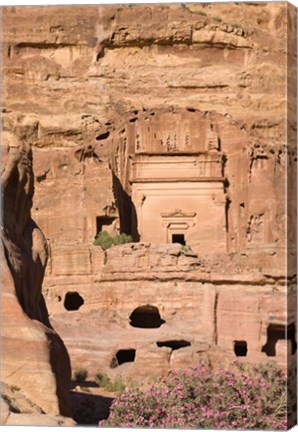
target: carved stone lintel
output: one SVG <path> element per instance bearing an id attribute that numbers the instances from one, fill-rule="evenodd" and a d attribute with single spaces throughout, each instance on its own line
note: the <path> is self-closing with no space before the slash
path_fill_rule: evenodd
<path id="1" fill-rule="evenodd" d="M 197 213 L 193 212 L 184 212 L 180 209 L 175 209 L 174 211 L 170 212 L 163 212 L 161 213 L 162 221 L 162 225 L 165 227 L 170 228 L 171 225 L 176 224 L 183 225 L 183 228 L 186 229 L 190 227 L 195 225 L 195 223 L 194 219 Z"/>
<path id="2" fill-rule="evenodd" d="M 196 216 L 196 213 L 194 212 L 184 212 L 180 209 L 176 209 L 172 212 L 162 212 L 161 215 L 164 218 L 171 218 L 175 217 L 184 218 L 192 218 Z"/>

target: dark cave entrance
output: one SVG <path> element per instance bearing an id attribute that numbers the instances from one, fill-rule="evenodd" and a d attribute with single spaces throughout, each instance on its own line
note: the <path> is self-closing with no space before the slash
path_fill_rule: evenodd
<path id="1" fill-rule="evenodd" d="M 114 222 L 116 218 L 115 217 L 105 216 L 97 216 L 96 219 L 96 231 L 95 238 L 97 237 L 98 233 L 105 230 L 106 227 L 110 226 Z"/>
<path id="2" fill-rule="evenodd" d="M 150 305 L 146 305 L 138 307 L 134 310 L 130 316 L 130 325 L 134 327 L 143 328 L 158 328 L 166 322 L 162 319 L 161 319 L 159 311 L 157 307 Z"/>
<path id="3" fill-rule="evenodd" d="M 265 352 L 267 356 L 271 357 L 276 356 L 276 343 L 280 340 L 291 340 L 291 355 L 296 353 L 297 346 L 295 332 L 296 334 L 295 324 L 293 323 L 287 326 L 280 324 L 269 324 L 267 331 L 267 340 L 266 344 L 262 348 L 262 352 Z"/>
<path id="4" fill-rule="evenodd" d="M 121 365 L 122 364 L 135 361 L 136 350 L 134 349 L 119 349 L 113 358 L 110 365 L 111 368 L 116 368 L 116 367 Z"/>
<path id="5" fill-rule="evenodd" d="M 184 234 L 172 234 L 172 243 L 178 243 L 182 245 L 186 245 L 185 237 Z"/>
<path id="6" fill-rule="evenodd" d="M 186 347 L 191 346 L 191 344 L 189 341 L 183 340 L 169 340 L 167 341 L 159 341 L 155 344 L 159 347 L 168 347 L 172 349 L 173 351 L 176 350 Z"/>
<path id="7" fill-rule="evenodd" d="M 84 304 L 84 300 L 80 295 L 78 292 L 68 292 L 65 296 L 64 302 L 64 306 L 66 310 L 71 311 L 77 310 Z"/>
<path id="8" fill-rule="evenodd" d="M 234 341 L 234 352 L 237 357 L 244 357 L 246 356 L 248 351 L 247 342 L 242 340 L 238 341 Z"/>

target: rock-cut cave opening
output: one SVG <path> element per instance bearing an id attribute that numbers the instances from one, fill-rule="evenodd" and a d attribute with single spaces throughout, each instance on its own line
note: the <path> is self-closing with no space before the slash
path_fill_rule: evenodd
<path id="1" fill-rule="evenodd" d="M 122 364 L 130 362 L 134 362 L 136 353 L 136 350 L 134 349 L 119 349 L 113 358 L 110 365 L 111 368 L 114 368 L 121 365 Z"/>
<path id="2" fill-rule="evenodd" d="M 96 219 L 96 228 L 95 239 L 101 231 L 105 231 L 108 226 L 112 225 L 116 218 L 115 217 L 105 216 L 97 216 Z"/>
<path id="3" fill-rule="evenodd" d="M 234 341 L 234 352 L 237 357 L 245 357 L 247 354 L 248 349 L 247 344 L 247 342 L 242 340 L 238 340 L 240 341 Z"/>
<path id="4" fill-rule="evenodd" d="M 158 308 L 154 306 L 150 305 L 146 305 L 138 307 L 134 310 L 130 316 L 130 325 L 134 327 L 143 328 L 158 328 L 166 322 L 161 318 Z"/>
<path id="5" fill-rule="evenodd" d="M 168 340 L 166 341 L 159 341 L 155 344 L 159 347 L 168 347 L 172 349 L 173 351 L 179 349 L 189 346 L 191 346 L 191 344 L 189 341 L 183 340 Z"/>
<path id="6" fill-rule="evenodd" d="M 178 243 L 185 246 L 186 244 L 185 238 L 184 234 L 172 234 L 172 243 Z"/>
<path id="7" fill-rule="evenodd" d="M 64 302 L 64 306 L 66 310 L 71 311 L 77 310 L 84 304 L 84 300 L 80 295 L 78 292 L 67 292 L 67 293 L 65 296 Z"/>
<path id="8" fill-rule="evenodd" d="M 265 352 L 267 356 L 271 357 L 276 356 L 276 345 L 279 340 L 291 340 L 291 353 L 292 355 L 296 353 L 297 345 L 295 334 L 296 333 L 295 328 L 295 324 L 293 323 L 287 326 L 280 324 L 269 324 L 267 331 L 267 340 L 266 344 L 262 348 L 262 352 Z"/>

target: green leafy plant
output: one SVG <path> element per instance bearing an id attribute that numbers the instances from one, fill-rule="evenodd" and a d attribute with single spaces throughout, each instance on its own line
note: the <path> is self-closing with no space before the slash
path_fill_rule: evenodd
<path id="1" fill-rule="evenodd" d="M 122 392 L 124 391 L 126 387 L 124 382 L 123 381 L 121 377 L 116 377 L 111 383 L 106 386 L 106 389 L 112 392 Z"/>
<path id="2" fill-rule="evenodd" d="M 118 234 L 114 236 L 112 236 L 106 231 L 103 231 L 99 232 L 96 238 L 93 243 L 96 246 L 100 246 L 103 250 L 107 250 L 108 249 L 112 246 L 114 245 L 118 245 L 132 242 L 133 240 L 132 236 L 124 233 Z"/>
<path id="3" fill-rule="evenodd" d="M 122 233 L 113 237 L 114 245 L 117 245 L 129 243 L 133 241 L 133 239 L 131 235 L 128 235 L 124 233 Z"/>
<path id="4" fill-rule="evenodd" d="M 218 22 L 222 22 L 222 18 L 221 18 L 217 16 L 218 17 L 214 17 L 214 21 Z"/>
<path id="5" fill-rule="evenodd" d="M 95 377 L 95 381 L 98 386 L 101 387 L 105 388 L 108 385 L 110 385 L 111 381 L 107 374 L 103 373 L 97 373 Z"/>
<path id="6" fill-rule="evenodd" d="M 122 377 L 119 376 L 112 380 L 106 374 L 102 373 L 98 373 L 95 377 L 95 381 L 99 387 L 105 388 L 107 391 L 114 392 L 121 392 L 125 390 L 126 386 L 122 378 Z"/>
<path id="7" fill-rule="evenodd" d="M 78 382 L 83 382 L 87 379 L 88 373 L 88 371 L 86 369 L 82 368 L 77 368 L 79 369 L 75 369 L 74 374 L 74 380 Z"/>
<path id="8" fill-rule="evenodd" d="M 189 252 L 190 250 L 189 246 L 185 245 L 182 245 L 180 250 L 182 251 L 180 252 Z"/>
<path id="9" fill-rule="evenodd" d="M 109 248 L 113 245 L 113 238 L 109 233 L 105 231 L 100 231 L 102 232 L 99 232 L 96 238 L 93 243 L 96 246 L 101 246 L 102 249 L 105 250 Z"/>

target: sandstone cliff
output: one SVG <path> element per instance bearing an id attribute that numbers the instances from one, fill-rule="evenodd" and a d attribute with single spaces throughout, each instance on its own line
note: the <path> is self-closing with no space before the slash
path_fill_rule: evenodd
<path id="1" fill-rule="evenodd" d="M 110 374 L 158 374 L 170 367 L 184 367 L 204 357 L 215 364 L 242 357 L 250 361 L 267 361 L 272 358 L 284 366 L 295 353 L 295 295 L 296 261 L 294 221 L 296 209 L 296 117 L 295 113 L 296 57 L 296 22 L 294 9 L 284 2 L 252 3 L 165 5 L 116 5 L 92 7 L 6 8 L 3 15 L 4 128 L 18 133 L 32 141 L 35 183 L 32 214 L 48 240 L 49 259 L 44 282 L 44 293 L 53 323 L 65 341 L 75 367 L 84 364 L 91 374 L 103 369 Z M 190 186 L 181 191 L 179 197 L 199 190 L 196 210 L 181 209 L 177 195 L 166 201 L 167 211 L 158 211 L 164 218 L 185 217 L 201 229 L 193 251 L 187 255 L 174 245 L 143 243 L 112 248 L 107 254 L 92 244 L 98 231 L 105 229 L 114 234 L 131 226 L 151 200 L 138 186 L 140 180 L 165 179 L 167 172 L 172 176 L 169 194 L 183 174 L 193 184 L 199 179 L 209 192 Z M 183 166 L 179 173 L 161 168 L 157 174 L 156 168 L 166 154 L 173 154 Z M 158 208 L 149 206 L 144 215 L 155 220 Z M 187 165 L 185 148 L 197 152 Z M 29 302 L 28 309 L 34 318 L 40 312 Z M 144 322 L 153 316 L 152 328 L 144 328 Z M 211 190 L 219 177 L 222 190 Z M 195 179 L 189 175 L 196 169 Z"/>
<path id="2" fill-rule="evenodd" d="M 295 163 L 295 149 L 289 146 L 289 155 L 285 151 L 286 130 L 285 115 L 288 106 L 288 142 L 290 146 L 295 136 L 295 104 L 285 97 L 286 67 L 288 62 L 289 95 L 294 94 L 295 68 L 288 60 L 287 52 L 295 58 L 295 13 L 285 2 L 264 4 L 230 4 L 228 9 L 222 4 L 104 6 L 92 7 L 6 8 L 3 15 L 4 125 L 9 130 L 22 130 L 24 134 L 31 134 L 36 182 L 33 210 L 34 218 L 42 228 L 49 242 L 51 271 L 52 256 L 57 263 L 59 251 L 69 249 L 68 255 L 79 243 L 86 274 L 92 274 L 89 246 L 102 224 L 98 223 L 101 217 L 115 231 L 120 209 L 112 190 L 118 189 L 108 164 L 111 159 L 118 160 L 118 172 L 114 162 L 113 170 L 127 193 L 129 144 L 137 140 L 138 131 L 145 127 L 148 116 L 157 140 L 166 138 L 174 123 L 181 124 L 183 138 L 202 134 L 195 131 L 199 115 L 214 119 L 214 133 L 221 142 L 226 160 L 225 171 L 229 185 L 226 190 L 228 219 L 227 250 L 234 253 L 245 251 L 254 266 L 260 260 L 258 251 L 260 244 L 273 268 L 284 264 L 270 253 L 283 254 L 285 191 L 285 171 L 287 164 Z M 288 203 L 294 202 L 295 188 L 288 188 Z M 288 170 L 289 184 L 293 185 L 294 170 Z M 85 272 L 75 268 L 80 266 L 77 260 L 72 266 L 72 271 Z M 171 115 L 173 108 L 182 115 Z"/>
<path id="3" fill-rule="evenodd" d="M 2 344 L 1 367 L 1 378 L 6 383 L 21 388 L 24 394 L 46 413 L 53 415 L 71 416 L 70 404 L 68 391 L 70 376 L 70 363 L 67 351 L 62 341 L 49 322 L 47 309 L 41 290 L 48 253 L 46 241 L 41 231 L 31 218 L 31 210 L 34 186 L 33 182 L 32 155 L 30 145 L 20 140 L 13 133 L 5 132 L 2 135 L 2 152 L 4 163 L 1 179 L 2 183 L 3 203 L 3 222 L 1 236 L 2 241 L 1 254 L 2 271 L 1 310 L 2 323 L 1 332 Z"/>

